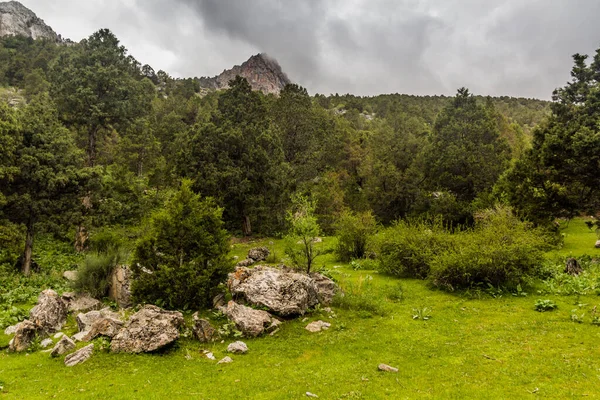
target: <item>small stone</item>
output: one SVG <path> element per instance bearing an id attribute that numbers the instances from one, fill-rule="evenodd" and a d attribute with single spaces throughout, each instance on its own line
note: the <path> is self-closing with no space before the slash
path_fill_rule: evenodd
<path id="1" fill-rule="evenodd" d="M 71 367 L 84 362 L 88 360 L 91 356 L 93 352 L 94 344 L 88 345 L 73 353 L 66 356 L 64 362 L 67 367 Z"/>
<path id="2" fill-rule="evenodd" d="M 78 271 L 74 271 L 64 271 L 63 276 L 63 278 L 67 280 L 72 282 L 77 280 L 78 276 Z"/>
<path id="3" fill-rule="evenodd" d="M 225 357 L 219 361 L 218 362 L 217 364 L 222 364 L 231 363 L 234 361 L 228 356 Z"/>
<path id="4" fill-rule="evenodd" d="M 59 332 L 57 333 L 52 337 L 55 339 L 61 339 L 64 335 L 64 333 L 63 332 Z"/>
<path id="5" fill-rule="evenodd" d="M 59 341 L 54 347 L 51 351 L 51 355 L 52 357 L 56 357 L 65 353 L 70 350 L 75 348 L 75 342 L 68 337 L 67 335 L 63 335 Z"/>
<path id="6" fill-rule="evenodd" d="M 53 340 L 49 338 L 42 340 L 40 344 L 40 347 L 45 349 L 46 348 L 54 344 Z"/>
<path id="7" fill-rule="evenodd" d="M 205 354 L 206 357 L 211 360 L 216 360 L 216 359 L 212 352 L 209 352 Z"/>
<path id="8" fill-rule="evenodd" d="M 8 336 L 13 335 L 16 333 L 17 329 L 17 325 L 10 326 L 5 329 L 4 334 Z"/>
<path id="9" fill-rule="evenodd" d="M 314 398 L 318 398 L 319 396 L 310 392 L 306 392 L 306 396 L 309 397 Z"/>
<path id="10" fill-rule="evenodd" d="M 89 330 L 87 331 L 82 331 L 75 334 L 72 337 L 75 342 L 79 342 L 84 341 L 86 337 L 89 332 Z"/>
<path id="11" fill-rule="evenodd" d="M 398 369 L 397 368 L 381 363 L 383 364 L 379 364 L 378 368 L 380 371 L 397 373 L 398 371 Z"/>
<path id="12" fill-rule="evenodd" d="M 251 249 L 250 249 L 247 256 L 248 258 L 254 260 L 255 262 L 264 261 L 270 254 L 270 250 L 266 247 L 259 247 Z"/>
<path id="13" fill-rule="evenodd" d="M 598 240 L 597 242 L 596 240 L 595 247 L 596 248 L 600 248 L 600 240 Z"/>
<path id="14" fill-rule="evenodd" d="M 231 353 L 245 354 L 248 350 L 248 349 L 247 345 L 243 342 L 239 341 L 235 341 L 237 342 L 232 343 L 227 347 L 227 351 Z"/>
<path id="15" fill-rule="evenodd" d="M 331 325 L 331 324 L 320 320 L 319 321 L 315 321 L 308 324 L 305 328 L 307 330 L 314 333 L 329 329 Z"/>

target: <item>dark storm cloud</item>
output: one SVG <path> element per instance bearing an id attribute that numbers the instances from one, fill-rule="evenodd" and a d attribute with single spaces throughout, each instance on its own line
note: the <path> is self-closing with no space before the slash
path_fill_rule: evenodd
<path id="1" fill-rule="evenodd" d="M 59 32 L 78 41 L 103 26 L 112 29 L 136 58 L 178 76 L 212 76 L 258 52 L 266 52 L 278 60 L 291 79 L 308 88 L 310 92 L 372 94 L 396 92 L 419 94 L 451 94 L 459 87 L 467 85 L 474 93 L 548 98 L 555 87 L 563 85 L 569 78 L 571 63 L 570 55 L 576 52 L 591 53 L 600 45 L 600 2 L 593 0 L 320 0 L 96 0 L 92 1 L 58 0 L 23 0 L 24 4 L 32 9 Z"/>

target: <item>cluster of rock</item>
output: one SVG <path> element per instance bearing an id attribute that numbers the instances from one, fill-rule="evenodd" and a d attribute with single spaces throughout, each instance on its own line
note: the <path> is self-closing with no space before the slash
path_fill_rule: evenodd
<path id="1" fill-rule="evenodd" d="M 30 312 L 29 319 L 6 329 L 5 334 L 15 334 L 9 345 L 10 351 L 19 352 L 27 350 L 36 338 L 46 338 L 42 343 L 42 348 L 54 345 L 49 352 L 54 358 L 75 350 L 77 342 L 89 342 L 99 337 L 110 339 L 110 351 L 117 353 L 132 353 L 153 352 L 170 345 L 180 337 L 180 330 L 185 325 L 182 313 L 175 311 L 167 311 L 153 305 L 145 305 L 126 320 L 123 312 L 119 313 L 103 307 L 103 303 L 86 295 L 67 293 L 60 296 L 53 290 L 45 290 L 40 294 L 37 304 Z M 229 275 L 227 284 L 233 299 L 224 305 L 224 295 L 218 298 L 218 308 L 236 327 L 245 337 L 256 337 L 266 333 L 274 334 L 285 319 L 304 315 L 308 309 L 319 304 L 326 305 L 330 303 L 338 288 L 332 280 L 320 274 L 305 275 L 284 267 L 276 268 L 260 265 L 253 268 L 239 267 Z M 218 333 L 208 320 L 200 318 L 199 313 L 192 315 L 193 322 L 192 331 L 195 338 L 202 342 L 214 341 Z M 72 366 L 87 360 L 93 353 L 94 345 L 90 344 L 65 357 L 65 365 Z M 71 337 L 60 332 L 66 322 L 69 311 L 75 315 L 78 331 Z M 263 260 L 270 254 L 267 248 L 258 248 L 249 251 L 248 258 L 255 261 Z M 322 321 L 317 321 L 307 325 L 307 331 L 316 332 L 329 328 L 330 324 Z M 245 353 L 248 349 L 243 342 L 235 342 L 227 350 L 232 353 Z M 120 269 L 119 286 L 129 288 L 129 277 L 125 269 Z M 130 298 L 122 298 L 123 303 L 130 304 Z M 54 334 L 53 338 L 58 340 L 57 344 L 49 337 Z M 221 364 L 231 361 L 221 359 Z"/>
<path id="2" fill-rule="evenodd" d="M 253 268 L 237 267 L 235 271 L 228 276 L 228 287 L 234 299 L 220 310 L 229 318 L 244 335 L 255 337 L 267 332 L 277 329 L 281 322 L 280 318 L 287 318 L 304 315 L 308 309 L 319 304 L 327 305 L 331 302 L 338 288 L 332 280 L 320 274 L 305 275 L 286 268 L 276 268 L 260 265 Z M 262 308 L 258 310 L 248 306 Z"/>

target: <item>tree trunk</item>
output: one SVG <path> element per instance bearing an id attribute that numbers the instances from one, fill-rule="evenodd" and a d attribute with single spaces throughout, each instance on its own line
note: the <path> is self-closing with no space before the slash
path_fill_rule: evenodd
<path id="1" fill-rule="evenodd" d="M 34 229 L 33 218 L 30 217 L 27 225 L 27 229 L 25 247 L 23 256 L 22 269 L 22 273 L 27 276 L 31 274 L 32 252 L 33 248 L 34 236 Z"/>
<path id="2" fill-rule="evenodd" d="M 87 240 L 89 239 L 89 235 L 86 228 L 81 223 L 77 228 L 76 232 L 75 241 L 75 250 L 80 253 L 84 251 L 86 246 Z"/>
<path id="3" fill-rule="evenodd" d="M 243 221 L 243 234 L 246 236 L 250 236 L 252 233 L 252 231 L 250 219 L 248 216 L 244 216 Z"/>

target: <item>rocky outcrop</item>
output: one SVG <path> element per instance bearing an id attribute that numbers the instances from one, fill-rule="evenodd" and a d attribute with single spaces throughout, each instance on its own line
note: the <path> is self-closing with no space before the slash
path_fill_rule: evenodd
<path id="1" fill-rule="evenodd" d="M 131 285 L 132 271 L 127 265 L 122 265 L 115 268 L 111 277 L 111 283 L 109 293 L 109 297 L 118 304 L 119 307 L 124 308 L 128 308 L 132 306 L 131 293 Z"/>
<path id="2" fill-rule="evenodd" d="M 258 336 L 278 325 L 278 321 L 271 316 L 268 312 L 260 310 L 256 310 L 246 306 L 238 304 L 233 301 L 230 301 L 224 310 L 224 314 L 228 317 L 245 336 L 254 337 Z"/>
<path id="3" fill-rule="evenodd" d="M 15 352 L 21 352 L 27 350 L 35 338 L 38 332 L 39 326 L 32 322 L 28 320 L 24 320 L 16 326 L 16 330 L 14 338 L 11 341 L 9 345 L 9 350 Z"/>
<path id="4" fill-rule="evenodd" d="M 72 337 L 77 341 L 89 341 L 98 336 L 104 336 L 111 337 L 115 336 L 122 327 L 124 323 L 119 319 L 119 314 L 112 311 L 108 307 L 101 310 L 95 310 L 85 313 L 81 313 L 76 316 L 76 321 L 78 325 L 79 332 Z"/>
<path id="5" fill-rule="evenodd" d="M 64 362 L 66 366 L 71 367 L 84 362 L 88 360 L 92 355 L 94 347 L 94 344 L 90 344 L 73 353 L 66 356 Z"/>
<path id="6" fill-rule="evenodd" d="M 138 353 L 155 351 L 173 342 L 179 338 L 179 329 L 184 323 L 183 315 L 179 312 L 167 311 L 152 305 L 146 305 L 129 319 L 125 325 L 113 339 L 111 343 L 111 351 L 115 352 Z"/>
<path id="7" fill-rule="evenodd" d="M 37 17 L 35 13 L 17 1 L 0 2 L 0 36 L 23 36 L 35 39 L 47 39 L 53 41 L 60 41 L 59 37 L 49 26 L 45 24 L 43 20 Z"/>
<path id="8" fill-rule="evenodd" d="M 225 70 L 219 75 L 212 78 L 200 78 L 200 84 L 202 88 L 215 90 L 226 89 L 229 87 L 229 82 L 239 75 L 240 76 L 247 79 L 253 90 L 259 90 L 266 94 L 279 94 L 283 87 L 291 82 L 276 60 L 263 53 L 261 53 L 251 57 L 245 62 L 238 66 L 238 64 L 229 70 Z"/>
<path id="9" fill-rule="evenodd" d="M 61 339 L 56 344 L 53 348 L 50 354 L 51 354 L 52 357 L 56 357 L 62 355 L 71 350 L 75 348 L 75 342 L 67 336 L 65 335 L 61 337 Z"/>
<path id="10" fill-rule="evenodd" d="M 258 266 L 252 269 L 241 267 L 229 275 L 228 285 L 234 299 L 243 301 L 256 306 L 265 307 L 275 314 L 282 316 L 302 315 L 311 307 L 319 303 L 317 286 L 312 278 L 304 274 L 262 266 Z"/>
<path id="11" fill-rule="evenodd" d="M 199 318 L 198 313 L 195 313 L 192 318 L 193 318 L 193 325 L 192 330 L 195 337 L 201 342 L 208 342 L 212 341 L 214 337 L 216 332 L 210 322 L 204 319 Z"/>
<path id="12" fill-rule="evenodd" d="M 255 262 L 265 261 L 270 254 L 270 250 L 266 247 L 256 247 L 258 248 L 253 248 L 249 250 L 247 258 L 251 259 Z"/>
<path id="13" fill-rule="evenodd" d="M 39 295 L 37 304 L 30 312 L 30 321 L 39 327 L 40 330 L 47 334 L 56 332 L 61 330 L 67 318 L 67 305 L 55 291 L 49 289 L 44 291 Z"/>

